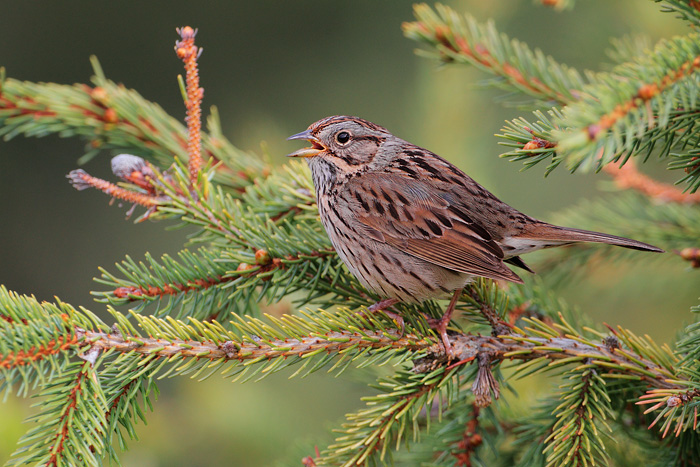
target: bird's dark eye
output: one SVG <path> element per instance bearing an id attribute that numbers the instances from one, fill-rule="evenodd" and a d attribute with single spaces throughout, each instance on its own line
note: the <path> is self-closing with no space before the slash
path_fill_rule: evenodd
<path id="1" fill-rule="evenodd" d="M 340 131 L 340 132 L 336 134 L 336 141 L 341 144 L 346 144 L 350 139 L 350 133 L 346 131 Z"/>

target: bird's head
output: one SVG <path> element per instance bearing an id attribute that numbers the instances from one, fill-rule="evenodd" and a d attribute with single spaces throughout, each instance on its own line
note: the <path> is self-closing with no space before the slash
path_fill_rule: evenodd
<path id="1" fill-rule="evenodd" d="M 345 116 L 331 116 L 318 121 L 309 126 L 307 130 L 289 137 L 289 141 L 299 139 L 311 142 L 311 146 L 293 152 L 287 157 L 299 157 L 306 158 L 313 171 L 323 168 L 336 171 L 336 175 L 350 175 L 358 172 L 362 172 L 384 165 L 381 156 L 387 152 L 379 150 L 394 137 L 384 128 L 361 118 Z"/>

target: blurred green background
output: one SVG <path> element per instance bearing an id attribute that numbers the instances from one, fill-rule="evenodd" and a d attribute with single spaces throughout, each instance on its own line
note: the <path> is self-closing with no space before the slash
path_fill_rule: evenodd
<path id="1" fill-rule="evenodd" d="M 261 142 L 274 161 L 284 163 L 284 155 L 300 146 L 284 139 L 322 117 L 335 114 L 358 115 L 385 126 L 395 134 L 450 159 L 508 203 L 525 212 L 544 219 L 584 198 L 615 195 L 599 190 L 605 175 L 570 175 L 561 169 L 545 180 L 540 167 L 519 174 L 521 166 L 498 159 L 497 133 L 503 121 L 522 113 L 493 103 L 499 93 L 472 85 L 486 76 L 466 67 L 440 67 L 413 54 L 416 44 L 402 37 L 401 23 L 412 19 L 412 1 L 207 2 L 197 5 L 185 2 L 99 2 L 83 0 L 70 2 L 6 2 L 0 21 L 4 39 L 0 59 L 9 77 L 32 81 L 87 82 L 91 74 L 88 57 L 97 54 L 108 77 L 142 93 L 178 118 L 184 118 L 184 108 L 175 78 L 183 70 L 173 51 L 176 26 L 189 25 L 199 28 L 198 44 L 204 48 L 200 69 L 206 107 L 217 104 L 225 132 L 236 146 L 262 154 Z M 110 268 L 126 254 L 138 259 L 147 251 L 155 255 L 178 252 L 186 232 L 163 230 L 164 225 L 124 221 L 125 208 L 109 207 L 107 197 L 95 191 L 77 192 L 64 179 L 84 150 L 80 140 L 18 139 L 0 143 L 0 284 L 13 290 L 49 300 L 55 295 L 66 301 L 100 311 L 89 295 L 98 266 Z M 269 465 L 277 459 L 300 459 L 316 440 L 322 448 L 344 413 L 359 407 L 367 386 L 349 373 L 335 380 L 318 373 L 304 380 L 289 380 L 279 374 L 260 383 L 234 384 L 214 378 L 203 384 L 181 379 L 163 382 L 156 410 L 122 459 L 125 466 Z M 675 34 L 686 26 L 650 1 L 581 1 L 573 11 L 558 13 L 525 0 L 475 1 L 446 2 L 459 10 L 469 11 L 480 19 L 494 18 L 499 29 L 579 69 L 600 70 L 610 38 L 640 32 L 655 40 Z M 646 269 L 645 262 L 596 268 L 584 281 L 567 284 L 560 293 L 599 321 L 622 325 L 664 341 L 672 341 L 675 331 L 691 318 L 687 308 L 697 300 L 698 277 L 672 255 Z M 32 412 L 27 401 L 11 397 L 0 408 L 0 462 L 7 459 L 20 435 L 29 427 L 20 422 Z M 110 178 L 108 153 L 91 161 L 85 168 L 94 175 Z"/>

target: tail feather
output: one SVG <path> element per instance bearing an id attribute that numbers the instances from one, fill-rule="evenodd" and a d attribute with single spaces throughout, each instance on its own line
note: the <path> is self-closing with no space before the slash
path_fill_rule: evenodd
<path id="1" fill-rule="evenodd" d="M 530 238 L 542 241 L 551 241 L 563 244 L 567 243 L 588 242 L 602 243 L 643 251 L 663 253 L 664 250 L 649 244 L 635 240 L 609 234 L 559 226 L 543 223 L 534 225 L 532 229 L 528 232 L 523 232 L 519 237 L 526 238 Z"/>

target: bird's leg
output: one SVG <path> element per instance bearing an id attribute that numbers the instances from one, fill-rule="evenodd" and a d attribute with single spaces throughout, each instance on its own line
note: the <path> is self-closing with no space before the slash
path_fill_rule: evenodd
<path id="1" fill-rule="evenodd" d="M 383 311 L 387 316 L 396 321 L 398 326 L 400 330 L 400 335 L 403 335 L 405 326 L 404 320 L 402 316 L 397 313 L 386 310 L 400 301 L 395 298 L 390 298 L 375 303 L 367 308 L 368 312 L 373 313 L 380 311 Z"/>
<path id="2" fill-rule="evenodd" d="M 428 321 L 431 328 L 437 330 L 440 335 L 443 345 L 446 354 L 450 360 L 453 358 L 452 348 L 447 335 L 447 327 L 450 321 L 458 300 L 462 293 L 463 288 L 460 288 L 455 291 L 445 312 L 440 319 L 432 319 Z"/>

